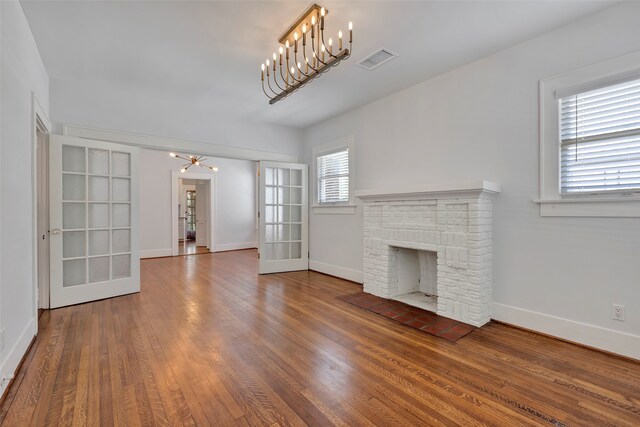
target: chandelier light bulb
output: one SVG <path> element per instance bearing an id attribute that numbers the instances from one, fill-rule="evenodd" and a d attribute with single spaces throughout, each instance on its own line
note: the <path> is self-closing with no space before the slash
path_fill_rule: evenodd
<path id="1" fill-rule="evenodd" d="M 196 160 L 195 165 L 199 165 L 198 166 L 201 164 L 197 161 Z"/>
<path id="2" fill-rule="evenodd" d="M 290 69 L 292 76 L 295 72 L 295 67 L 293 66 L 291 66 L 291 71 Z"/>
<path id="3" fill-rule="evenodd" d="M 216 167 L 211 167 L 210 169 L 215 172 L 219 171 L 218 170 L 218 168 Z"/>
<path id="4" fill-rule="evenodd" d="M 312 26 L 314 26 L 316 23 L 316 18 L 314 15 L 312 18 L 311 24 L 312 22 Z"/>
<path id="5" fill-rule="evenodd" d="M 338 35 L 339 39 L 343 38 L 342 37 L 342 32 L 340 29 Z"/>
<path id="6" fill-rule="evenodd" d="M 307 23 L 303 24 L 302 29 L 303 34 L 307 32 L 307 29 L 306 24 Z"/>
<path id="7" fill-rule="evenodd" d="M 277 56 L 275 52 L 274 51 L 273 56 L 274 64 L 277 58 Z"/>
<path id="8" fill-rule="evenodd" d="M 297 41 L 299 37 L 297 31 L 296 33 L 295 31 L 294 36 L 295 41 Z"/>
<path id="9" fill-rule="evenodd" d="M 328 46 L 332 46 L 332 38 L 329 38 L 328 44 L 330 45 Z"/>
<path id="10" fill-rule="evenodd" d="M 171 152 L 168 154 L 172 157 L 176 157 L 176 153 L 172 152 Z"/>
<path id="11" fill-rule="evenodd" d="M 181 173 L 185 173 L 186 171 L 185 167 L 184 169 L 183 167 L 180 171 Z"/>
<path id="12" fill-rule="evenodd" d="M 270 60 L 268 58 L 266 61 L 266 65 L 268 68 L 270 64 Z"/>
<path id="13" fill-rule="evenodd" d="M 290 47 L 289 42 L 290 41 L 286 40 L 286 48 L 288 49 Z"/>
<path id="14" fill-rule="evenodd" d="M 325 44 L 321 45 L 321 51 L 324 52 L 325 50 L 325 46 L 323 45 Z"/>
<path id="15" fill-rule="evenodd" d="M 282 54 L 283 54 L 283 50 L 284 51 L 282 46 L 280 46 L 279 49 L 279 53 Z"/>
<path id="16" fill-rule="evenodd" d="M 297 62 L 297 66 L 299 70 L 301 67 L 301 63 L 299 62 Z"/>
<path id="17" fill-rule="evenodd" d="M 323 6 L 321 9 L 321 16 L 324 17 L 325 15 L 325 9 Z"/>
<path id="18" fill-rule="evenodd" d="M 349 30 L 351 31 L 353 29 L 353 25 L 351 21 L 349 23 Z"/>
<path id="19" fill-rule="evenodd" d="M 265 69 L 265 64 L 261 64 L 261 70 L 264 71 Z"/>

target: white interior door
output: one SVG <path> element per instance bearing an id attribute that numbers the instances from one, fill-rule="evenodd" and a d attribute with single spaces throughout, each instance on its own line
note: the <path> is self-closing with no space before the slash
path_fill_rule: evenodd
<path id="1" fill-rule="evenodd" d="M 308 269 L 308 180 L 307 165 L 302 164 L 271 162 L 260 162 L 260 184 L 259 188 L 260 208 L 260 241 L 259 250 L 260 255 L 259 270 L 260 274 Z"/>
<path id="2" fill-rule="evenodd" d="M 137 148 L 100 141 L 54 135 L 50 135 L 50 191 L 51 263 L 50 306 L 54 308 L 136 292 L 140 291 L 139 247 L 138 242 L 138 181 Z"/>
<path id="3" fill-rule="evenodd" d="M 207 195 L 209 187 L 209 182 L 205 181 L 201 182 L 197 180 L 196 185 L 196 210 L 195 208 L 196 216 L 195 220 L 196 222 L 196 246 L 207 246 L 207 237 L 208 233 L 207 226 L 207 211 L 208 199 Z"/>

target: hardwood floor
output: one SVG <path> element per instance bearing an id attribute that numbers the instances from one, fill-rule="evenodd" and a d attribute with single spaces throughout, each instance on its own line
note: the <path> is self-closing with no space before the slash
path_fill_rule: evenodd
<path id="1" fill-rule="evenodd" d="M 358 292 L 358 285 L 310 271 L 258 276 L 255 250 L 142 261 L 142 293 L 45 312 L 40 321 L 40 332 L 0 410 L 3 426 L 77 425 L 81 426 L 194 425 L 324 425 L 523 425 L 640 426 L 640 364 L 493 322 L 454 343 L 421 332 L 339 300 L 338 296 Z"/>
<path id="2" fill-rule="evenodd" d="M 180 241 L 178 244 L 178 255 L 188 255 L 208 253 L 210 252 L 207 247 L 201 246 L 196 246 L 195 240 L 187 240 L 185 241 Z"/>

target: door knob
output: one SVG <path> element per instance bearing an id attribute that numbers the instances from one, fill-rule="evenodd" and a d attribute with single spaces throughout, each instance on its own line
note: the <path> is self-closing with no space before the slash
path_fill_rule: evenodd
<path id="1" fill-rule="evenodd" d="M 61 230 L 56 228 L 56 229 L 51 230 L 51 233 L 55 235 L 60 234 L 61 232 Z"/>

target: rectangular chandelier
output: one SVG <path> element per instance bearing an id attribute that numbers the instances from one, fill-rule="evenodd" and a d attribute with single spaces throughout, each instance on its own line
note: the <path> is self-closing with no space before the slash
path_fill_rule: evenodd
<path id="1" fill-rule="evenodd" d="M 261 80 L 263 93 L 269 98 L 269 104 L 274 104 L 283 99 L 314 79 L 336 66 L 342 61 L 350 57 L 352 50 L 352 23 L 349 21 L 349 48 L 343 48 L 343 36 L 342 31 L 338 31 L 338 47 L 334 49 L 332 37 L 325 45 L 324 29 L 325 20 L 328 10 L 314 3 L 297 21 L 293 23 L 279 39 L 280 46 L 278 50 L 279 54 L 273 53 L 272 60 L 268 59 L 261 66 Z"/>

